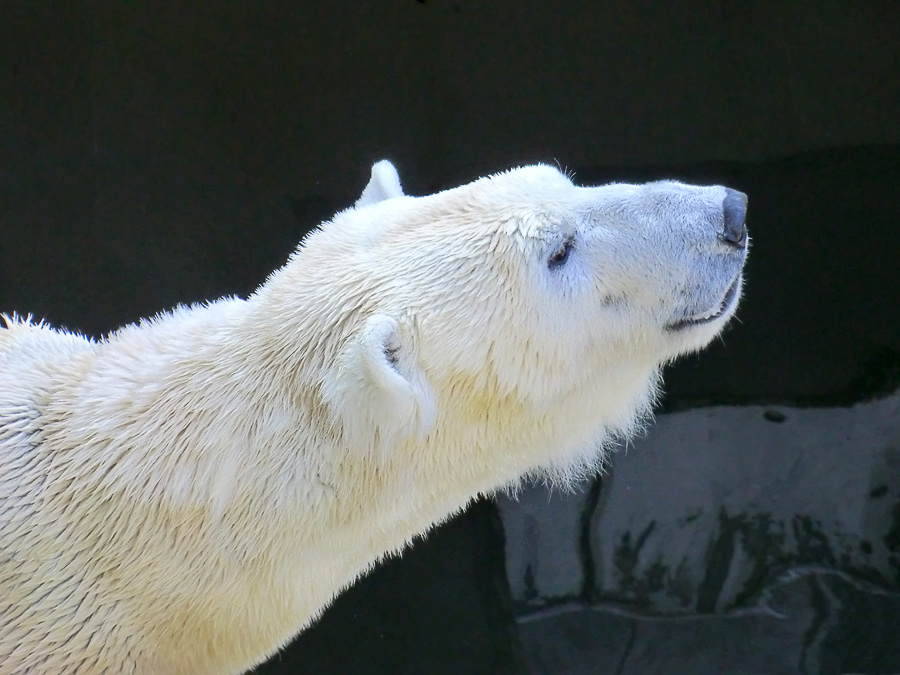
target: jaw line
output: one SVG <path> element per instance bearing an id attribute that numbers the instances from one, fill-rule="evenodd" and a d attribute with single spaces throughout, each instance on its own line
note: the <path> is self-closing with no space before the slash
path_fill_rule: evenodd
<path id="1" fill-rule="evenodd" d="M 728 314 L 730 310 L 734 308 L 740 295 L 740 291 L 742 283 L 742 274 L 738 273 L 732 281 L 728 288 L 712 310 L 672 322 L 665 326 L 666 331 L 675 332 L 695 326 L 707 325 L 714 322 Z"/>

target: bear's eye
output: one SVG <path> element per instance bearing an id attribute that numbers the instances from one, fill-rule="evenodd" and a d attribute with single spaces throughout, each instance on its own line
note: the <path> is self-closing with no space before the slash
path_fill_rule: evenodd
<path id="1" fill-rule="evenodd" d="M 565 264 L 573 247 L 572 242 L 567 240 L 559 245 L 550 255 L 548 259 L 548 266 L 552 269 L 560 267 Z"/>

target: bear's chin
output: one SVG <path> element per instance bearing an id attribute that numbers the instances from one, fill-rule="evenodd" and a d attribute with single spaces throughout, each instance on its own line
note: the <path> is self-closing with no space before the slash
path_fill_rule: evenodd
<path id="1" fill-rule="evenodd" d="M 709 309 L 686 317 L 677 319 L 665 325 L 665 330 L 670 333 L 677 333 L 689 330 L 696 327 L 707 327 L 715 324 L 720 331 L 733 314 L 736 308 L 741 294 L 742 280 L 742 274 L 739 273 L 732 281 L 719 301 Z"/>

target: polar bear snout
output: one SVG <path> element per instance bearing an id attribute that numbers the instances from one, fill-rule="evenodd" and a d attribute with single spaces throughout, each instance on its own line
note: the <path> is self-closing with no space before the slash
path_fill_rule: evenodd
<path id="1" fill-rule="evenodd" d="M 726 188 L 726 196 L 723 202 L 724 227 L 719 236 L 721 240 L 738 248 L 745 248 L 747 241 L 747 230 L 745 224 L 748 198 L 746 194 L 730 188 Z"/>

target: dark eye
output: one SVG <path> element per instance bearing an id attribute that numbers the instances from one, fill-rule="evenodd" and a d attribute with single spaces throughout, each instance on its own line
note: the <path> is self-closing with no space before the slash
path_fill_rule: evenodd
<path id="1" fill-rule="evenodd" d="M 572 249 L 572 243 L 569 241 L 565 241 L 558 246 L 550 255 L 548 259 L 548 267 L 552 269 L 563 266 L 566 262 Z"/>

